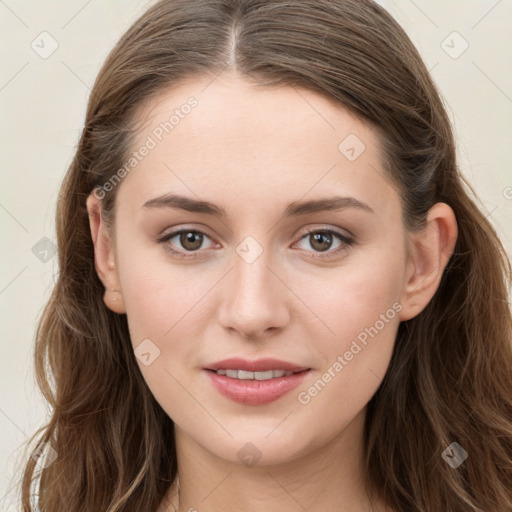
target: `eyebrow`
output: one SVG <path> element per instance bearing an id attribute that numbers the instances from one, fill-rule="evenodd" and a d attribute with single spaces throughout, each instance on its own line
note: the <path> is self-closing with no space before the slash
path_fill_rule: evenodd
<path id="1" fill-rule="evenodd" d="M 296 201 L 289 204 L 284 211 L 284 217 L 291 217 L 317 213 L 327 211 L 333 211 L 351 208 L 356 208 L 371 213 L 375 213 L 371 207 L 355 198 L 343 196 L 335 196 L 324 198 L 300 202 Z M 143 204 L 142 208 L 164 208 L 179 209 L 195 213 L 218 217 L 224 219 L 228 218 L 226 212 L 222 207 L 207 201 L 199 200 L 175 194 L 168 194 L 150 199 Z"/>

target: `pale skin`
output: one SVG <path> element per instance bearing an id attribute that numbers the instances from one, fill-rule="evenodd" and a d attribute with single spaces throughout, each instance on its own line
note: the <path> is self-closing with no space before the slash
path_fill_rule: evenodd
<path id="1" fill-rule="evenodd" d="M 408 232 L 403 225 L 400 196 L 382 168 L 378 139 L 374 131 L 338 104 L 309 91 L 289 87 L 258 89 L 233 73 L 225 73 L 212 82 L 210 78 L 188 80 L 159 95 L 139 113 L 143 123 L 133 149 L 139 148 L 151 131 L 192 95 L 199 104 L 139 162 L 117 187 L 115 228 L 110 233 L 100 215 L 102 202 L 92 193 L 87 201 L 97 272 L 105 287 L 105 305 L 115 312 L 127 316 L 133 348 L 148 338 L 161 352 L 148 367 L 137 360 L 143 376 L 155 398 L 175 423 L 181 511 L 220 512 L 280 512 L 342 510 L 353 512 L 390 511 L 378 498 L 371 502 L 363 486 L 362 437 L 367 403 L 377 390 L 388 368 L 399 323 L 420 314 L 435 293 L 456 241 L 457 227 L 452 209 L 442 202 L 432 206 L 422 232 Z M 202 370 L 209 363 L 236 356 L 251 360 L 272 357 L 312 368 L 301 387 L 268 404 L 253 406 L 236 403 L 217 393 Z M 401 306 L 359 353 L 306 405 L 298 400 L 348 349 L 363 329 L 372 326 L 395 304 Z M 211 202 L 226 210 L 226 218 L 162 207 L 143 208 L 145 201 L 170 193 Z M 338 210 L 286 217 L 282 214 L 290 203 L 335 196 L 352 197 L 372 210 L 350 205 Z M 366 149 L 352 162 L 337 147 L 350 134 L 355 134 Z M 177 235 L 161 244 L 154 239 L 172 230 L 204 231 L 203 242 L 189 242 Z M 263 251 L 250 264 L 235 250 L 250 235 Z M 334 235 L 320 246 L 307 231 L 331 229 L 355 241 L 348 245 Z M 237 454 L 250 441 L 261 454 L 255 466 L 245 466 Z M 159 512 L 178 509 L 175 485 L 159 508 Z M 181 259 L 165 250 L 166 246 L 191 257 Z"/>

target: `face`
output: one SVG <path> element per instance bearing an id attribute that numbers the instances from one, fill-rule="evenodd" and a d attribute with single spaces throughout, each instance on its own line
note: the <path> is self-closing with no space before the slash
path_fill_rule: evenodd
<path id="1" fill-rule="evenodd" d="M 107 287 L 119 289 L 139 367 L 153 395 L 182 432 L 219 459 L 240 463 L 240 451 L 250 440 L 257 448 L 261 463 L 271 464 L 296 458 L 330 443 L 362 413 L 383 379 L 390 361 L 399 323 L 409 315 L 404 296 L 414 267 L 409 255 L 400 197 L 383 170 L 378 138 L 372 130 L 338 104 L 307 90 L 288 88 L 256 88 L 234 75 L 223 75 L 208 85 L 209 80 L 186 81 L 156 98 L 140 112 L 141 127 L 132 149 L 139 154 L 117 189 L 115 225 L 102 276 Z M 274 374 L 255 374 L 250 382 L 216 374 L 208 368 L 227 358 L 240 358 L 250 363 L 268 358 L 283 361 L 269 365 L 276 370 L 287 364 L 304 371 L 280 378 Z M 197 200 L 211 203 L 210 208 L 191 208 Z M 220 368 L 240 369 L 243 363 L 219 364 Z M 320 200 L 331 200 L 330 207 L 313 204 Z M 177 108 L 172 128 L 166 123 Z M 182 196 L 181 202 L 171 201 L 170 196 Z M 242 372 L 236 377 L 252 377 Z"/>

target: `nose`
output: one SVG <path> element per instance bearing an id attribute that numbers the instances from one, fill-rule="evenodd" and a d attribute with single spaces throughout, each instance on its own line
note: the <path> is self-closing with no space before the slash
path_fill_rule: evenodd
<path id="1" fill-rule="evenodd" d="M 253 339 L 259 339 L 286 326 L 290 318 L 290 308 L 293 295 L 285 284 L 286 279 L 278 275 L 277 271 L 270 266 L 272 263 L 266 255 L 268 251 L 264 251 L 255 261 L 249 263 L 235 253 L 233 260 L 233 268 L 226 277 L 220 291 L 222 297 L 222 301 L 219 313 L 219 320 L 222 326 L 231 331 L 235 331 L 242 336 Z"/>

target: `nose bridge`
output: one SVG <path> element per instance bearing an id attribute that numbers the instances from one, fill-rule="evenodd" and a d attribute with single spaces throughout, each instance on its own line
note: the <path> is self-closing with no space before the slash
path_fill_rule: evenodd
<path id="1" fill-rule="evenodd" d="M 224 327 L 233 328 L 248 335 L 256 335 L 271 327 L 280 327 L 287 321 L 288 315 L 286 305 L 285 288 L 271 269 L 273 259 L 270 249 L 264 247 L 253 237 L 246 237 L 235 249 L 236 253 L 233 257 L 233 269 L 227 281 L 223 294 L 220 320 Z"/>

